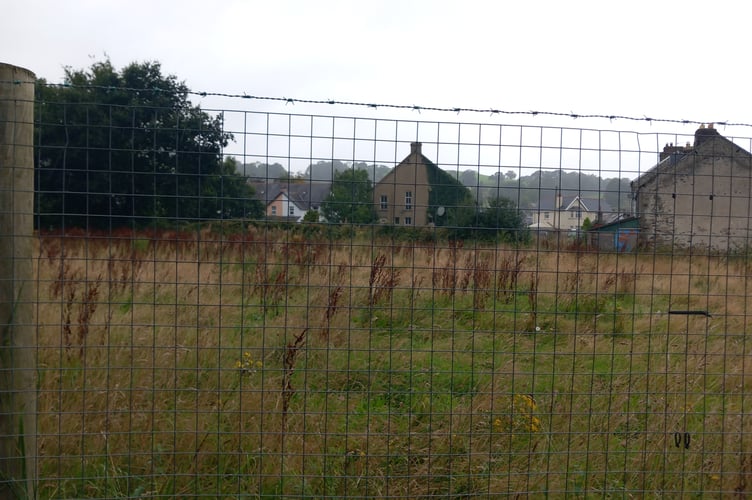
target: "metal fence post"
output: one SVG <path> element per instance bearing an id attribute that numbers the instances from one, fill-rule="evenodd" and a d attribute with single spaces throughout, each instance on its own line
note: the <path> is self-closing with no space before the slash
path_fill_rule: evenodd
<path id="1" fill-rule="evenodd" d="M 34 176 L 34 122 L 34 74 L 25 69 L 0 62 L 0 499 L 13 498 L 34 498 L 37 471 L 36 420 L 36 379 L 34 315 L 33 311 L 34 287 L 32 263 Z"/>

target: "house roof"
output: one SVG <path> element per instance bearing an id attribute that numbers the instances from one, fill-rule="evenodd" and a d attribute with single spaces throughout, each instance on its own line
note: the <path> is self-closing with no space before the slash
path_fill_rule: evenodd
<path id="1" fill-rule="evenodd" d="M 558 201 L 556 196 L 542 199 L 538 211 L 545 211 L 568 210 L 573 207 L 578 201 L 587 212 L 600 212 L 607 213 L 612 211 L 612 208 L 606 200 L 595 197 L 585 197 L 578 194 L 573 195 L 562 196 L 562 202 L 560 206 L 556 206 Z"/>
<path id="2" fill-rule="evenodd" d="M 293 199 L 289 197 L 287 192 L 283 190 L 279 192 L 277 196 L 271 201 L 274 202 L 280 200 L 284 201 L 286 200 L 294 205 L 301 210 L 308 210 L 302 204 Z"/>
<path id="3" fill-rule="evenodd" d="M 429 211 L 433 212 L 437 206 L 460 206 L 468 203 L 472 196 L 471 192 L 458 180 L 450 174 L 439 167 L 428 158 L 422 154 L 422 142 L 412 142 L 410 154 L 406 157 L 376 185 L 386 185 L 393 184 L 397 169 L 414 168 L 422 164 L 426 169 L 427 179 L 429 186 Z"/>
<path id="4" fill-rule="evenodd" d="M 592 227 L 590 231 L 607 231 L 617 226 L 622 227 L 636 228 L 637 226 L 638 217 L 630 215 L 619 215 L 613 220 L 609 222 L 601 224 L 597 224 Z"/>
<path id="5" fill-rule="evenodd" d="M 252 184 L 255 190 L 255 198 L 267 205 L 275 199 L 282 193 L 285 193 L 290 201 L 303 210 L 307 210 L 311 208 L 320 206 L 323 201 L 329 193 L 331 189 L 331 182 L 305 181 L 307 182 L 286 182 L 256 183 Z"/>
<path id="6" fill-rule="evenodd" d="M 735 157 L 744 156 L 748 158 L 752 157 L 749 152 L 741 148 L 718 132 L 710 123 L 707 127 L 703 126 L 696 130 L 694 137 L 694 144 L 683 148 L 666 145 L 658 163 L 631 182 L 633 192 L 638 190 L 651 183 L 660 175 L 681 172 L 693 168 L 697 157 L 708 156 L 718 156 Z"/>
<path id="7" fill-rule="evenodd" d="M 568 204 L 566 206 L 565 210 L 568 210 L 574 207 L 577 201 L 579 200 L 581 206 L 588 212 L 602 212 L 606 213 L 612 211 L 610 204 L 604 199 L 593 197 L 583 197 L 578 195 Z"/>

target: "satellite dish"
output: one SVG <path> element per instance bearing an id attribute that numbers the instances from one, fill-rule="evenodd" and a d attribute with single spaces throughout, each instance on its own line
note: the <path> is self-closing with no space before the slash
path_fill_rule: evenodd
<path id="1" fill-rule="evenodd" d="M 437 209 L 437 215 L 439 216 L 443 216 L 445 212 L 445 208 L 443 206 L 439 206 Z"/>

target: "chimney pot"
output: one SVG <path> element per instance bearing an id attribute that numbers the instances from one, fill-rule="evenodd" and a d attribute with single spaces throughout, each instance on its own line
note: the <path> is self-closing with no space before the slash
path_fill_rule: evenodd
<path id="1" fill-rule="evenodd" d="M 720 136 L 719 132 L 714 128 L 712 124 L 708 124 L 706 128 L 705 125 L 701 125 L 699 129 L 695 133 L 695 137 L 694 146 L 697 147 L 704 141 L 709 138 Z"/>

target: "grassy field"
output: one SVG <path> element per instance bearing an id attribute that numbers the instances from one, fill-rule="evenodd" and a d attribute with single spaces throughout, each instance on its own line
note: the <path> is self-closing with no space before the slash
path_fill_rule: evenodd
<path id="1" fill-rule="evenodd" d="M 752 343 L 747 341 L 752 262 L 744 258 L 646 253 L 633 255 L 602 254 L 533 245 L 522 248 L 439 242 L 408 243 L 364 233 L 338 239 L 253 227 L 240 235 L 208 230 L 195 234 L 40 237 L 37 250 L 39 346 L 39 449 L 42 498 L 184 497 L 253 498 L 295 497 L 458 498 L 475 496 L 630 497 L 747 495 L 752 488 L 752 397 L 745 397 Z M 712 318 L 697 314 L 668 314 L 679 311 L 708 311 Z"/>

